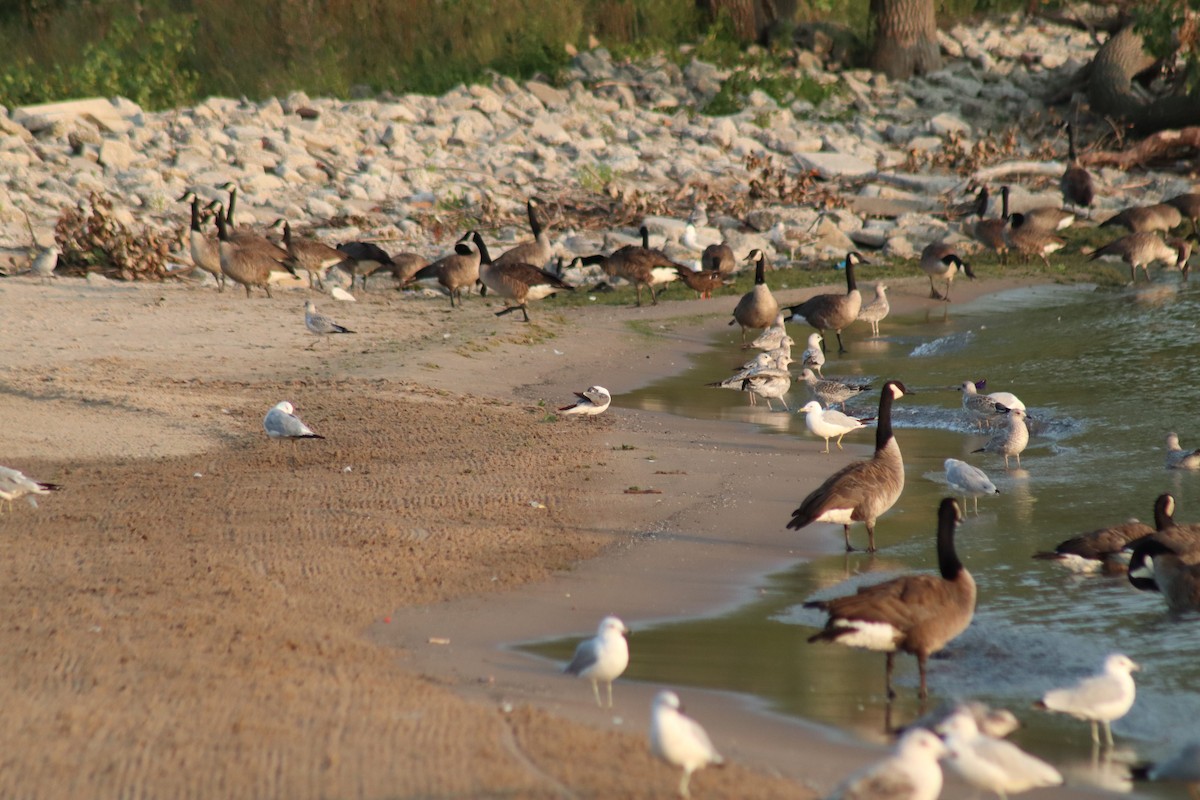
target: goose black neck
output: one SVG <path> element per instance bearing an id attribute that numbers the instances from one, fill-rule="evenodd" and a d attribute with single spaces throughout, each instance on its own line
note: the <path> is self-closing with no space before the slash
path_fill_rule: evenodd
<path id="1" fill-rule="evenodd" d="M 193 197 L 191 204 L 191 230 L 199 232 L 202 230 L 200 220 L 199 197 Z"/>
<path id="2" fill-rule="evenodd" d="M 1156 500 L 1154 508 L 1154 518 L 1156 530 L 1161 531 L 1165 530 L 1174 526 L 1173 511 L 1174 500 L 1170 494 L 1164 494 L 1159 496 Z"/>
<path id="3" fill-rule="evenodd" d="M 760 252 L 756 259 L 755 285 L 761 285 L 765 284 L 765 256 Z"/>
<path id="4" fill-rule="evenodd" d="M 219 210 L 215 217 L 218 230 L 218 239 L 221 241 L 228 241 L 228 236 L 227 221 L 224 215 Z"/>
<path id="5" fill-rule="evenodd" d="M 956 501 L 951 498 L 946 498 L 941 501 L 938 512 L 937 545 L 937 552 L 939 571 L 944 580 L 955 580 L 963 570 L 963 565 L 956 552 L 954 542 L 954 535 L 959 515 Z"/>
<path id="6" fill-rule="evenodd" d="M 985 216 L 987 211 L 990 195 L 987 186 L 981 187 L 977 196 L 974 212 L 976 216 L 981 218 Z"/>
<path id="7" fill-rule="evenodd" d="M 473 239 L 478 248 L 480 256 L 481 263 L 489 265 L 493 263 L 485 243 L 481 235 L 477 232 L 473 235 Z"/>
<path id="8" fill-rule="evenodd" d="M 527 203 L 527 210 L 530 227 L 535 239 L 541 235 L 543 228 L 538 218 L 536 209 L 536 205 L 532 200 Z"/>
<path id="9" fill-rule="evenodd" d="M 856 282 L 854 272 L 854 266 L 852 256 L 847 254 L 845 267 L 847 282 L 847 294 L 848 294 L 856 290 Z"/>
<path id="10" fill-rule="evenodd" d="M 1007 221 L 1009 218 L 1009 187 L 1005 186 L 1001 188 L 1002 206 L 1002 215 L 1001 219 Z"/>
<path id="11" fill-rule="evenodd" d="M 891 382 L 884 384 L 881 394 L 877 418 L 876 441 L 876 452 L 882 451 L 893 437 L 891 414 L 894 397 Z"/>
<path id="12" fill-rule="evenodd" d="M 283 240 L 286 247 L 290 248 L 292 239 L 290 224 L 286 219 L 283 226 Z"/>
<path id="13" fill-rule="evenodd" d="M 230 191 L 229 205 L 225 213 L 225 220 L 228 225 L 233 226 L 234 213 L 238 190 L 235 185 Z"/>
<path id="14" fill-rule="evenodd" d="M 1077 161 L 1077 156 L 1074 137 L 1073 126 L 1069 122 L 1066 126 L 1066 130 L 1068 138 L 1069 152 L 1069 160 L 1072 165 Z"/>
<path id="15" fill-rule="evenodd" d="M 643 249 L 649 249 L 649 235 L 648 228 L 643 225 L 640 229 L 641 240 Z"/>

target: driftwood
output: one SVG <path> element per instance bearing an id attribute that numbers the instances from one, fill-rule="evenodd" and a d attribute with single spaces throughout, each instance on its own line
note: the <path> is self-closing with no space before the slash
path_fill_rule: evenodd
<path id="1" fill-rule="evenodd" d="M 1067 167 L 1063 163 L 1056 161 L 1008 161 L 978 170 L 972 174 L 972 180 L 979 183 L 988 183 L 997 179 L 1015 174 L 1049 176 L 1054 177 L 1061 176 Z"/>
<path id="2" fill-rule="evenodd" d="M 1200 126 L 1192 126 L 1177 130 L 1164 130 L 1146 137 L 1131 148 L 1121 151 L 1098 151 L 1082 154 L 1079 159 L 1081 164 L 1087 166 L 1112 166 L 1127 170 L 1133 167 L 1143 166 L 1152 160 L 1169 157 L 1175 159 L 1193 156 L 1200 152 Z"/>

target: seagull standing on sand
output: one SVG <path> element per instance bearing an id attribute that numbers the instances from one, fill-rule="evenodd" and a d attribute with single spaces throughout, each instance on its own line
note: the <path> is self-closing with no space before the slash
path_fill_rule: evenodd
<path id="1" fill-rule="evenodd" d="M 39 249 L 37 253 L 33 258 L 31 264 L 31 272 L 39 277 L 43 284 L 55 277 L 54 272 L 61 252 L 55 244 Z"/>
<path id="2" fill-rule="evenodd" d="M 912 728 L 901 736 L 892 755 L 852 775 L 844 781 L 828 796 L 827 800 L 935 800 L 939 797 L 943 783 L 943 774 L 938 761 L 949 752 L 936 734 L 924 728 Z"/>
<path id="3" fill-rule="evenodd" d="M 705 730 L 700 724 L 683 713 L 681 702 L 675 692 L 665 690 L 659 692 L 652 702 L 652 716 L 650 732 L 650 747 L 655 755 L 672 765 L 682 767 L 684 771 L 679 790 L 682 797 L 690 797 L 688 786 L 692 773 L 710 764 L 722 765 L 725 761 L 715 748 Z"/>
<path id="4" fill-rule="evenodd" d="M 964 510 L 966 505 L 965 501 L 968 496 L 974 498 L 974 510 L 978 515 L 978 497 L 1001 493 L 983 471 L 958 459 L 945 459 L 944 465 L 947 482 L 954 491 L 964 496 Z"/>
<path id="5" fill-rule="evenodd" d="M 52 491 L 60 491 L 63 487 L 58 484 L 36 481 L 29 478 L 20 471 L 7 467 L 0 467 L 0 510 L 2 510 L 3 503 L 7 502 L 11 513 L 13 501 L 24 496 L 33 508 L 37 508 L 37 503 L 34 495 L 45 495 Z"/>
<path id="6" fill-rule="evenodd" d="M 822 452 L 826 454 L 830 453 L 829 444 L 830 438 L 836 436 L 838 449 L 842 449 L 841 440 L 844 435 L 853 431 L 863 428 L 865 420 L 850 416 L 834 409 L 824 410 L 816 400 L 809 402 L 799 410 L 806 414 L 805 420 L 807 429 L 816 436 L 824 438 L 825 442 L 825 448 Z"/>
<path id="7" fill-rule="evenodd" d="M 310 300 L 305 303 L 305 324 L 308 330 L 318 337 L 322 337 L 332 334 L 351 334 L 355 332 L 336 323 L 328 317 L 318 312 L 314 302 Z M 316 345 L 315 341 L 308 349 L 312 349 Z"/>
<path id="8" fill-rule="evenodd" d="M 629 631 L 621 620 L 615 616 L 607 616 L 601 621 L 596 636 L 579 643 L 570 662 L 564 669 L 565 673 L 590 679 L 598 707 L 603 707 L 598 687 L 600 682 L 607 683 L 608 707 L 612 708 L 612 682 L 627 669 L 629 661 L 629 649 L 625 636 Z"/>
<path id="9" fill-rule="evenodd" d="M 558 409 L 558 413 L 565 415 L 595 416 L 601 414 L 609 407 L 611 400 L 611 394 L 606 388 L 599 386 L 591 386 L 586 391 L 574 393 L 578 399 L 575 403 Z"/>
<path id="10" fill-rule="evenodd" d="M 1091 722 L 1092 741 L 1099 744 L 1098 723 L 1103 723 L 1108 746 L 1112 747 L 1114 743 L 1110 723 L 1125 716 L 1132 707 L 1135 700 L 1136 688 L 1131 673 L 1141 668 L 1124 654 L 1111 654 L 1106 658 L 1103 671 L 1099 674 L 1086 678 L 1072 686 L 1048 691 L 1034 707 L 1060 713 Z"/>
<path id="11" fill-rule="evenodd" d="M 939 724 L 939 731 L 943 733 L 946 746 L 951 755 L 946 765 L 974 787 L 995 793 L 1003 800 L 1010 794 L 1021 793 L 1035 788 L 1062 785 L 1063 776 L 1051 765 L 1025 752 L 1011 742 L 987 736 L 981 733 L 970 710 L 961 709 Z"/>
<path id="12" fill-rule="evenodd" d="M 269 410 L 263 419 L 263 427 L 268 436 L 273 439 L 324 439 L 325 437 L 315 433 L 294 414 L 294 406 L 289 401 L 281 401 Z"/>

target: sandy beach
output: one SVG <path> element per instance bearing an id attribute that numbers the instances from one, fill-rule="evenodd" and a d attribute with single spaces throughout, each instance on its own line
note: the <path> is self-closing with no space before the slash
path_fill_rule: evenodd
<path id="1" fill-rule="evenodd" d="M 804 557 L 841 548 L 840 529 L 784 530 L 790 511 L 832 468 L 871 451 L 865 440 L 818 459 L 811 440 L 762 442 L 746 425 L 706 423 L 615 407 L 597 420 L 553 419 L 548 412 L 590 384 L 603 384 L 616 396 L 681 368 L 725 328 L 735 298 L 665 301 L 655 308 L 538 306 L 535 326 L 491 315 L 499 306 L 472 296 L 462 310 L 388 291 L 361 293 L 357 304 L 321 303 L 322 310 L 359 333 L 313 344 L 303 325 L 304 290 L 278 291 L 274 300 L 172 284 L 106 284 L 9 278 L 0 284 L 3 301 L 0 409 L 8 428 L 3 464 L 66 487 L 33 509 L 20 502 L 0 519 L 3 572 L 4 755 L 0 763 L 3 796 L 454 797 L 673 797 L 679 774 L 650 755 L 645 736 L 654 686 L 618 680 L 613 711 L 597 709 L 587 683 L 561 675 L 561 665 L 515 653 L 509 643 L 590 632 L 605 613 L 617 613 L 636 631 L 658 619 L 718 612 L 754 592 L 756 578 Z M 800 797 L 820 795 L 879 751 L 800 723 L 754 712 L 738 697 L 689 690 L 685 699 L 730 763 L 692 778 L 696 798 Z M 262 414 L 282 398 L 325 440 L 273 443 L 261 431 Z M 895 315 L 943 311 L 916 275 L 890 284 Z M 957 303 L 1021 283 L 982 280 L 955 286 Z M 781 302 L 799 302 L 814 290 L 778 291 Z M 655 487 L 662 494 L 627 494 L 630 486 Z M 753 497 L 738 476 L 754 475 Z"/>

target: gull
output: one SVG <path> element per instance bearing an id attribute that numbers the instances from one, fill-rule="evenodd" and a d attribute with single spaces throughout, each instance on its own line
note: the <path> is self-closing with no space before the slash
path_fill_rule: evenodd
<path id="1" fill-rule="evenodd" d="M 1194 741 L 1187 744 L 1166 760 L 1133 768 L 1133 779 L 1140 780 L 1182 782 L 1188 785 L 1189 793 L 1193 800 L 1200 797 L 1200 741 Z"/>
<path id="2" fill-rule="evenodd" d="M 992 420 L 1002 412 L 998 409 L 998 405 L 1003 405 L 989 396 L 979 394 L 977 384 L 969 380 L 963 382 L 960 387 L 962 394 L 962 406 L 967 415 L 980 427 L 986 426 L 990 427 Z"/>
<path id="3" fill-rule="evenodd" d="M 772 410 L 771 403 L 772 398 L 779 399 L 785 411 L 790 411 L 784 397 L 790 389 L 792 380 L 791 374 L 785 369 L 768 369 L 757 371 L 743 378 L 741 389 L 762 397 L 767 401 L 768 410 Z"/>
<path id="4" fill-rule="evenodd" d="M 1135 699 L 1136 689 L 1131 673 L 1141 668 L 1125 655 L 1117 653 L 1107 656 L 1102 673 L 1084 679 L 1073 686 L 1048 691 L 1034 707 L 1060 713 L 1091 722 L 1092 741 L 1099 744 L 1098 723 L 1103 723 L 1109 748 L 1114 744 L 1111 729 L 1111 722 L 1124 716 L 1131 709 Z"/>
<path id="5" fill-rule="evenodd" d="M 335 334 L 351 334 L 356 333 L 336 323 L 328 317 L 318 312 L 314 302 L 310 300 L 305 303 L 305 324 L 308 330 L 319 337 Z M 318 338 L 308 349 L 312 349 L 321 338 Z"/>
<path id="6" fill-rule="evenodd" d="M 882 282 L 878 282 L 875 287 L 876 291 L 875 299 L 869 304 L 862 307 L 859 312 L 857 319 L 868 322 L 871 326 L 873 335 L 876 339 L 879 335 L 879 323 L 890 314 L 890 305 L 885 293 L 889 287 Z"/>
<path id="7" fill-rule="evenodd" d="M 1002 455 L 1005 461 L 1005 469 L 1008 470 L 1008 460 L 1010 456 L 1015 456 L 1017 461 L 1017 467 L 1020 468 L 1020 454 L 1026 448 L 1029 438 L 1028 428 L 1025 423 L 1026 413 L 1020 409 L 1007 410 L 1008 422 L 1007 426 L 993 434 L 990 440 L 983 447 L 971 452 L 990 452 Z M 996 403 L 997 410 L 1005 408 Z"/>
<path id="8" fill-rule="evenodd" d="M 807 342 L 807 347 L 802 356 L 802 366 L 814 370 L 817 375 L 823 377 L 821 370 L 826 360 L 824 352 L 821 345 L 822 337 L 819 333 L 813 333 L 809 335 Z"/>
<path id="9" fill-rule="evenodd" d="M 679 790 L 681 797 L 690 797 L 688 786 L 692 773 L 710 764 L 722 765 L 725 761 L 715 748 L 703 727 L 684 713 L 680 700 L 675 691 L 659 691 L 652 702 L 652 717 L 650 731 L 650 747 L 655 755 L 674 766 L 682 767 L 684 771 Z"/>
<path id="10" fill-rule="evenodd" d="M 1180 446 L 1178 435 L 1173 432 L 1167 435 L 1167 445 L 1166 466 L 1170 469 L 1180 469 L 1193 470 L 1200 469 L 1200 449 L 1184 451 Z"/>
<path id="11" fill-rule="evenodd" d="M 571 660 L 564 669 L 565 673 L 590 679 L 597 704 L 602 707 L 598 685 L 601 681 L 607 684 L 608 708 L 612 708 L 612 682 L 625 671 L 629 661 L 629 649 L 625 636 L 629 631 L 619 618 L 610 615 L 604 618 L 599 625 L 596 636 L 579 643 Z"/>
<path id="12" fill-rule="evenodd" d="M 802 378 L 808 386 L 814 398 L 827 407 L 840 404 L 845 411 L 845 401 L 857 395 L 870 389 L 869 385 L 848 384 L 834 379 L 818 379 L 811 369 L 805 368 L 802 374 Z"/>
<path id="13" fill-rule="evenodd" d="M 762 372 L 779 373 L 785 373 L 792 362 L 790 355 L 786 351 L 780 350 L 761 353 L 744 364 L 740 369 L 728 378 L 721 381 L 706 384 L 707 386 L 742 391 L 747 391 L 746 380 Z M 755 405 L 757 393 L 750 391 L 749 396 L 751 405 Z"/>
<path id="14" fill-rule="evenodd" d="M 943 704 L 933 711 L 915 720 L 904 729 L 924 728 L 934 730 L 956 713 L 967 713 L 972 716 L 978 729 L 983 735 L 998 739 L 1004 738 L 1019 728 L 1021 724 L 1014 714 L 1006 709 L 993 708 L 980 701 L 968 701 L 966 702 L 949 702 Z"/>
<path id="15" fill-rule="evenodd" d="M 55 277 L 54 272 L 61 252 L 55 244 L 47 247 L 39 248 L 37 253 L 31 261 L 31 271 L 40 278 L 43 284 Z"/>
<path id="16" fill-rule="evenodd" d="M 63 487 L 58 484 L 36 481 L 28 477 L 16 469 L 0 466 L 0 510 L 2 510 L 3 503 L 7 502 L 11 513 L 13 501 L 24 496 L 33 508 L 37 508 L 37 503 L 34 495 L 45 495 L 52 491 L 60 491 Z"/>
<path id="17" fill-rule="evenodd" d="M 295 415 L 293 404 L 287 401 L 281 401 L 270 409 L 265 416 L 263 422 L 264 430 L 271 439 L 324 439 L 324 436 L 316 434 Z"/>
<path id="18" fill-rule="evenodd" d="M 776 315 L 773 324 L 765 329 L 756 339 L 751 342 L 751 347 L 763 350 L 772 350 L 778 347 L 786 340 L 789 346 L 794 343 L 787 335 L 785 324 L 784 315 L 781 313 Z"/>
<path id="19" fill-rule="evenodd" d="M 1000 494 L 999 491 L 983 471 L 958 459 L 949 458 L 944 461 L 947 482 L 951 488 L 960 494 L 964 495 L 964 508 L 966 498 L 971 496 L 974 500 L 974 510 L 978 515 L 978 497 L 986 495 Z"/>
<path id="20" fill-rule="evenodd" d="M 1022 750 L 1013 743 L 983 735 L 969 710 L 963 709 L 953 714 L 937 727 L 945 738 L 945 745 L 951 756 L 947 761 L 947 765 L 969 783 L 982 790 L 994 792 L 1003 800 L 1011 793 L 1018 793 L 1041 787 L 1055 786 L 1063 784 L 1063 777 L 1054 767 Z"/>
<path id="21" fill-rule="evenodd" d="M 606 388 L 599 386 L 592 386 L 583 392 L 574 392 L 578 399 L 575 403 L 558 409 L 559 414 L 568 415 L 595 416 L 601 414 L 609 407 L 611 400 L 611 394 Z"/>
<path id="22" fill-rule="evenodd" d="M 806 414 L 805 420 L 807 429 L 816 436 L 824 438 L 825 442 L 825 449 L 821 452 L 830 454 L 829 443 L 830 438 L 836 436 L 838 449 L 842 449 L 841 438 L 846 434 L 865 427 L 864 422 L 869 421 L 850 416 L 833 409 L 825 410 L 816 400 L 809 402 L 799 410 Z"/>
<path id="23" fill-rule="evenodd" d="M 943 776 L 938 760 L 949 753 L 942 741 L 935 733 L 923 728 L 912 728 L 901 736 L 892 755 L 855 773 L 845 780 L 828 796 L 827 800 L 937 800 L 942 788 Z"/>

